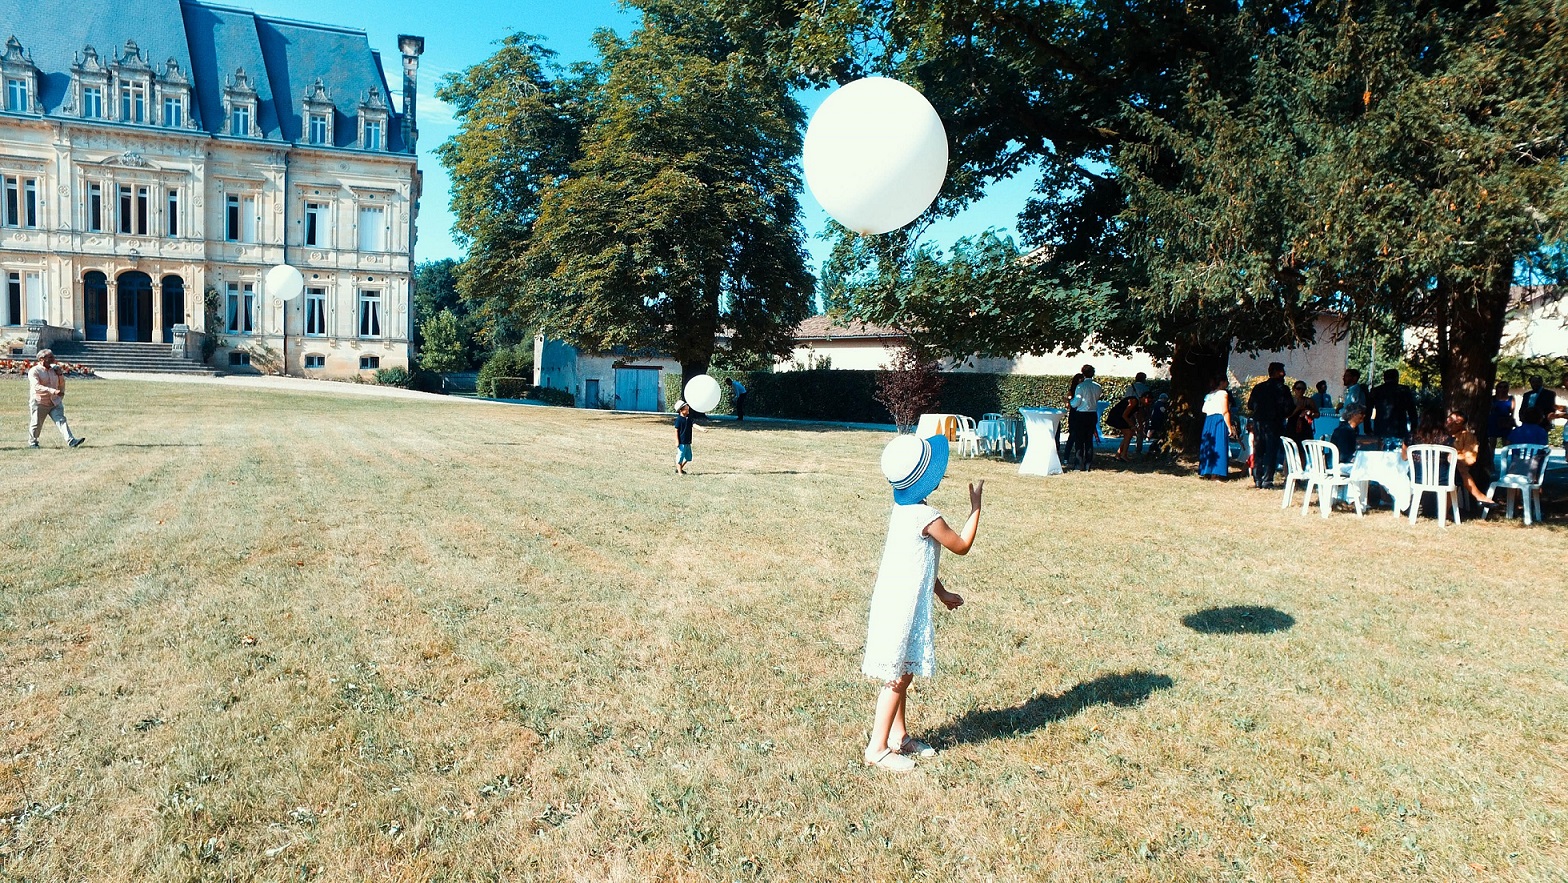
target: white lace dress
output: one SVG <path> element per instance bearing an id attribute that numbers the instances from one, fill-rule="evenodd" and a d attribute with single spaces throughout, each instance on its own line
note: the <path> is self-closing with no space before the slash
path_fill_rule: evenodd
<path id="1" fill-rule="evenodd" d="M 861 669 L 868 677 L 884 682 L 895 680 L 906 673 L 929 677 L 934 674 L 932 595 L 937 574 L 940 546 L 935 539 L 922 534 L 926 527 L 941 516 L 937 509 L 923 504 L 893 505 L 885 548 L 871 600 L 866 647 Z"/>

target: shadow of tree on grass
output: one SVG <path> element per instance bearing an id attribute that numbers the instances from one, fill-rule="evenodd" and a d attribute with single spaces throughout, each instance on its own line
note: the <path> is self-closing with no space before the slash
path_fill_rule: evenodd
<path id="1" fill-rule="evenodd" d="M 1108 705 L 1127 707 L 1140 705 L 1155 692 L 1173 687 L 1174 680 L 1167 675 L 1141 670 L 1104 675 L 1078 684 L 1061 694 L 1039 694 L 1020 705 L 1002 709 L 974 710 L 930 733 L 929 741 L 940 746 L 1020 735 L 1073 716 L 1091 706 Z"/>
<path id="2" fill-rule="evenodd" d="M 1294 618 L 1287 613 L 1271 607 L 1245 605 L 1204 609 L 1186 616 L 1181 620 L 1184 626 L 1204 634 L 1265 634 L 1290 629 L 1295 623 Z"/>

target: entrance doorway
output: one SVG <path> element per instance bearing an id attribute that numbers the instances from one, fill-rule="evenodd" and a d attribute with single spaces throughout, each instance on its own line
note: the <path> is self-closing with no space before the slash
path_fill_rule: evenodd
<path id="1" fill-rule="evenodd" d="M 107 341 L 108 312 L 107 278 L 104 273 L 97 271 L 88 271 L 83 277 L 84 305 L 83 330 L 85 339 L 92 341 Z"/>
<path id="2" fill-rule="evenodd" d="M 619 410 L 656 412 L 660 410 L 660 401 L 662 397 L 660 388 L 661 370 L 657 367 L 619 367 L 614 369 L 615 375 L 615 407 Z"/>
<path id="3" fill-rule="evenodd" d="M 162 293 L 161 340 L 165 343 L 173 343 L 173 325 L 184 323 L 184 285 L 182 277 L 175 275 L 169 275 L 162 278 Z"/>
<path id="4" fill-rule="evenodd" d="M 152 342 L 152 295 L 152 282 L 150 276 L 140 271 L 128 271 L 117 277 L 118 327 L 120 341 Z"/>

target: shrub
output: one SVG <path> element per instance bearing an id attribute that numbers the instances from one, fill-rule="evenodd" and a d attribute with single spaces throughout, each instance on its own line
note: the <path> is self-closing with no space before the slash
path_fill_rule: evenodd
<path id="1" fill-rule="evenodd" d="M 874 400 L 886 408 L 893 418 L 899 432 L 911 431 L 917 424 L 921 414 L 935 410 L 934 406 L 940 399 L 945 380 L 934 361 L 924 358 L 912 348 L 904 348 L 895 355 L 891 369 L 877 373 Z"/>
<path id="2" fill-rule="evenodd" d="M 496 393 L 491 398 L 535 401 L 554 406 L 575 407 L 575 398 L 572 393 L 547 387 L 532 385 L 527 378 L 497 377 L 492 380 L 492 386 Z"/>
<path id="3" fill-rule="evenodd" d="M 420 369 L 413 372 L 407 388 L 418 391 L 433 393 L 444 393 L 443 384 L 440 376 L 432 371 Z"/>
<path id="4" fill-rule="evenodd" d="M 24 375 L 37 362 L 29 359 L 0 359 L 0 374 L 13 374 Z M 65 371 L 67 377 L 91 377 L 96 376 L 93 368 L 84 364 L 57 361 L 56 366 Z"/>
<path id="5" fill-rule="evenodd" d="M 491 354 L 479 371 L 476 386 L 477 394 L 483 397 L 504 398 L 495 392 L 493 383 L 496 378 L 531 378 L 533 374 L 533 349 L 531 344 L 525 343 L 516 346 L 499 349 Z"/>
<path id="6" fill-rule="evenodd" d="M 547 405 L 569 407 L 575 407 L 575 398 L 572 393 L 543 386 L 531 386 L 524 397 L 530 400 L 540 401 Z"/>
<path id="7" fill-rule="evenodd" d="M 493 392 L 486 397 L 506 399 L 525 399 L 532 384 L 528 378 L 510 377 L 496 377 L 491 379 L 489 386 Z"/>
<path id="8" fill-rule="evenodd" d="M 394 366 L 378 369 L 373 374 L 374 382 L 379 385 L 409 388 L 412 379 L 412 375 L 409 370 L 401 366 Z"/>

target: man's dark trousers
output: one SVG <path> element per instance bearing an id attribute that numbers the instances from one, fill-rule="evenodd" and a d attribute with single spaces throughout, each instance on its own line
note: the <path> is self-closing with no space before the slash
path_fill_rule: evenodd
<path id="1" fill-rule="evenodd" d="M 1275 421 L 1254 420 L 1253 425 L 1254 441 L 1252 474 L 1256 487 L 1263 487 L 1274 482 L 1277 467 L 1283 452 L 1282 437 L 1283 424 Z"/>

